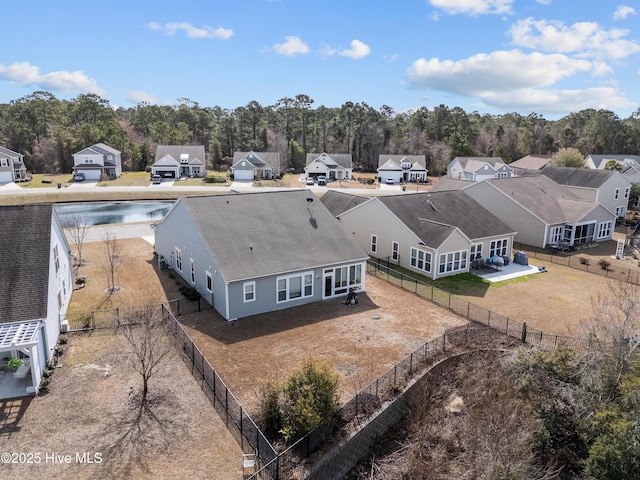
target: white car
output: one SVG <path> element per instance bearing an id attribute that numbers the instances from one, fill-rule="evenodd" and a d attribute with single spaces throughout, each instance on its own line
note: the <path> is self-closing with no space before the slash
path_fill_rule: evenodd
<path id="1" fill-rule="evenodd" d="M 314 178 L 312 177 L 308 177 L 306 180 L 306 185 L 314 185 L 315 181 L 314 183 Z"/>
<path id="2" fill-rule="evenodd" d="M 393 184 L 395 183 L 393 178 L 387 177 L 385 183 L 388 184 Z"/>

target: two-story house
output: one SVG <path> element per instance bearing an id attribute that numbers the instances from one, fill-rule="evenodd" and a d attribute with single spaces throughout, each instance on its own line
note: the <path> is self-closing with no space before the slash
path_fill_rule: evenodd
<path id="1" fill-rule="evenodd" d="M 328 181 L 337 180 L 351 180 L 353 167 L 351 154 L 329 154 L 324 152 L 320 154 L 314 153 L 308 153 L 306 157 L 306 165 L 303 170 L 307 176 L 316 178 L 323 175 Z"/>
<path id="2" fill-rule="evenodd" d="M 158 145 L 156 149 L 155 161 L 151 168 L 151 174 L 166 178 L 177 179 L 183 177 L 203 177 L 205 173 L 205 150 L 203 145 L 182 146 L 180 145 Z"/>
<path id="3" fill-rule="evenodd" d="M 381 183 L 426 182 L 428 171 L 426 167 L 426 159 L 424 155 L 380 155 L 378 165 L 377 172 Z"/>
<path id="4" fill-rule="evenodd" d="M 74 164 L 74 174 L 83 174 L 86 180 L 99 180 L 104 177 L 113 178 L 119 177 L 122 173 L 122 165 L 121 152 L 103 143 L 98 143 L 73 154 Z"/>
<path id="5" fill-rule="evenodd" d="M 21 154 L 0 146 L 0 183 L 4 183 L 13 182 L 26 179 L 26 168 L 24 164 L 24 155 Z"/>
<path id="6" fill-rule="evenodd" d="M 252 152 L 234 152 L 233 161 L 231 170 L 235 180 L 270 179 L 277 177 L 281 174 L 281 156 L 279 152 Z"/>

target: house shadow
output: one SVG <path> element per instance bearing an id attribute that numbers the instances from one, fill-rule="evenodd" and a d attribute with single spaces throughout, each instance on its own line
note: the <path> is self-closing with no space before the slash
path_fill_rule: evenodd
<path id="1" fill-rule="evenodd" d="M 21 429 L 19 425 L 21 420 L 28 408 L 34 397 L 31 395 L 22 397 L 2 399 L 0 401 L 0 438 L 10 438 L 13 433 L 18 433 Z"/>
<path id="2" fill-rule="evenodd" d="M 205 311 L 184 315 L 178 318 L 182 324 L 224 344 L 229 345 L 259 337 L 276 334 L 318 323 L 336 321 L 354 316 L 364 316 L 369 319 L 375 316 L 379 307 L 367 296 L 366 292 L 359 292 L 358 297 L 358 303 L 353 305 L 344 304 L 346 297 L 339 297 L 261 314 L 244 317 L 233 321 L 228 321 L 211 308 Z"/>

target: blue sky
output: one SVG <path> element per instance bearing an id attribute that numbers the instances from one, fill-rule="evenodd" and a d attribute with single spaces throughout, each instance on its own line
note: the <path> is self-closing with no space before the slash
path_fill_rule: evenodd
<path id="1" fill-rule="evenodd" d="M 160 104 L 175 104 L 179 98 L 189 98 L 202 106 L 239 107 L 255 100 L 265 106 L 275 104 L 279 99 L 305 93 L 314 100 L 313 106 L 338 107 L 347 101 L 364 102 L 377 109 L 386 104 L 398 112 L 443 104 L 491 114 L 536 112 L 550 119 L 587 108 L 610 109 L 625 119 L 640 106 L 640 0 L 485 0 L 180 0 L 42 1 L 24 0 L 0 2 L 0 13 L 6 32 L 0 43 L 0 103 L 11 101 L 37 90 L 46 90 L 65 100 L 83 93 L 97 93 L 115 106 L 130 107 L 141 101 Z"/>

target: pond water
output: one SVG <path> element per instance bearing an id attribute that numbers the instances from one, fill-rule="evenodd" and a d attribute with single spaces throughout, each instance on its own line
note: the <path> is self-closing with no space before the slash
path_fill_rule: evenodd
<path id="1" fill-rule="evenodd" d="M 175 202 L 173 201 L 149 201 L 143 202 L 137 201 L 133 202 L 101 202 L 62 204 L 55 205 L 56 211 L 63 226 L 72 218 L 77 215 L 82 215 L 88 226 L 138 222 L 160 220 Z"/>

